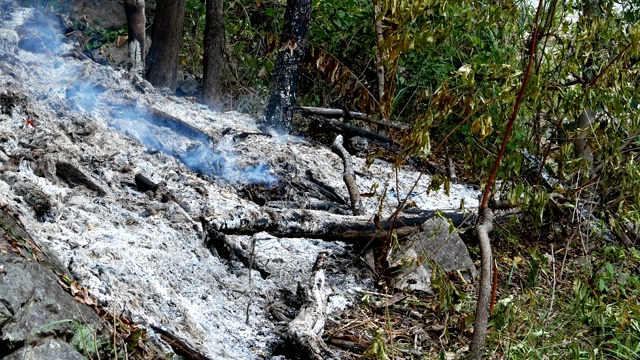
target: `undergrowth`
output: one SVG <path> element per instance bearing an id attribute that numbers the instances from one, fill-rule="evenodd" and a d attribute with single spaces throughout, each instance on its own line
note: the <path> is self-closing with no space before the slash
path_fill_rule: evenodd
<path id="1" fill-rule="evenodd" d="M 499 273 L 496 305 L 490 319 L 486 358 L 492 359 L 640 359 L 640 251 L 634 247 L 626 248 L 582 238 L 576 230 L 566 235 L 567 228 L 545 224 L 543 228 L 555 230 L 537 230 L 526 217 L 513 217 L 507 222 L 498 224 L 491 237 L 495 251 L 494 257 Z M 336 344 L 336 339 L 354 337 L 364 341 L 359 352 L 354 345 L 348 349 L 352 358 L 391 359 L 463 359 L 467 352 L 467 347 L 473 328 L 476 287 L 472 284 L 466 283 L 455 274 L 448 274 L 436 269 L 431 279 L 434 290 L 432 295 L 416 292 L 403 294 L 363 293 L 361 306 L 342 315 L 338 322 L 349 326 L 334 325 L 327 330 L 325 337 L 329 343 Z M 404 298 L 390 306 L 383 305 L 395 296 Z"/>

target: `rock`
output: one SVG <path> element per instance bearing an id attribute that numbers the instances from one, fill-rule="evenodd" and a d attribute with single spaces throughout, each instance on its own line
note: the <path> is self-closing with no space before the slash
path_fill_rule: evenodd
<path id="1" fill-rule="evenodd" d="M 31 258 L 32 251 L 21 250 L 19 255 L 12 251 L 0 251 L 0 323 L 0 353 L 8 355 L 7 359 L 80 359 L 85 358 L 64 340 L 71 339 L 83 329 L 94 329 L 91 334 L 100 337 L 109 335 L 102 334 L 101 320 L 92 308 L 78 302 L 58 285 L 58 279 L 52 270 Z M 7 221 L 0 216 L 0 239 L 11 238 L 15 241 L 21 241 L 17 234 L 23 231 Z M 0 245 L 4 247 L 11 246 L 4 240 L 0 240 Z M 9 228 L 10 232 L 4 230 Z"/>
<path id="2" fill-rule="evenodd" d="M 25 180 L 17 182 L 12 186 L 15 193 L 23 197 L 26 203 L 30 205 L 34 211 L 39 221 L 44 222 L 54 222 L 56 214 L 55 205 L 50 196 L 43 191 L 37 184 Z"/>
<path id="3" fill-rule="evenodd" d="M 192 75 L 186 75 L 184 80 L 178 83 L 178 86 L 176 91 L 176 95 L 181 96 L 192 96 L 197 90 L 200 84 Z"/>
<path id="4" fill-rule="evenodd" d="M 470 275 L 470 279 L 474 279 L 477 275 L 477 271 L 469 255 L 468 249 L 456 232 L 451 233 L 449 224 L 446 220 L 438 218 L 432 218 L 421 225 L 422 231 L 409 237 L 402 250 L 392 255 L 392 267 L 401 269 L 399 273 L 395 278 L 395 288 L 403 290 L 407 289 L 428 292 L 432 292 L 431 283 L 432 270 L 428 263 L 430 259 L 439 265 L 444 272 L 459 271 Z"/>
<path id="5" fill-rule="evenodd" d="M 6 360 L 23 360 L 25 359 L 30 360 L 45 359 L 84 360 L 86 358 L 76 350 L 68 344 L 60 340 L 51 338 L 45 338 L 42 342 L 22 349 L 4 358 Z"/>

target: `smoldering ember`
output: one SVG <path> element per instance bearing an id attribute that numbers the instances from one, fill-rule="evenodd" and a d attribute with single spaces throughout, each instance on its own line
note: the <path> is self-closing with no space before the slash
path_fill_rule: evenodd
<path id="1" fill-rule="evenodd" d="M 39 11 L 4 1 L 0 33 L 0 201 L 5 242 L 0 243 L 0 351 L 8 359 L 37 358 L 83 358 L 71 339 L 82 323 L 95 335 L 110 323 L 146 338 L 161 358 L 173 353 L 192 358 L 271 358 L 279 345 L 303 314 L 295 304 L 297 287 L 313 283 L 318 308 L 309 327 L 319 337 L 325 320 L 358 303 L 366 291 L 376 291 L 367 264 L 366 244 L 390 228 L 373 220 L 390 218 L 406 198 L 413 205 L 399 214 L 396 227 L 400 235 L 412 234 L 414 244 L 391 255 L 395 262 L 412 262 L 412 269 L 398 276 L 396 286 L 430 292 L 430 269 L 419 260 L 423 247 L 413 233 L 424 231 L 433 239 L 436 228 L 449 229 L 449 222 L 433 216 L 438 209 L 458 222 L 461 204 L 468 211 L 478 207 L 478 192 L 469 186 L 452 184 L 448 196 L 443 189 L 427 191 L 431 179 L 409 166 L 398 168 L 378 158 L 368 165 L 365 157 L 351 156 L 359 193 L 371 195 L 362 198 L 361 216 L 353 216 L 343 176 L 343 159 L 329 147 L 303 137 L 264 131 L 255 118 L 235 112 L 217 112 L 189 99 L 167 95 L 127 71 L 70 55 L 77 45 Z M 477 271 L 458 237 L 443 247 L 440 242 L 430 255 L 449 270 L 458 269 L 473 278 Z M 76 301 L 61 303 L 68 292 Z M 99 318 L 79 308 L 88 306 Z M 105 333 L 106 340 L 115 339 L 115 333 Z M 445 230 L 446 240 L 455 238 Z M 458 262 L 445 262 L 453 256 Z"/>

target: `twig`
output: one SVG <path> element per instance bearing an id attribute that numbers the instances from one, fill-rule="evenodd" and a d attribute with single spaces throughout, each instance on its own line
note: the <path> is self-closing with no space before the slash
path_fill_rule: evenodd
<path id="1" fill-rule="evenodd" d="M 490 315 L 493 314 L 497 294 L 498 272 L 498 268 L 497 263 L 494 259 L 493 278 L 493 282 L 492 287 L 490 304 L 489 313 Z"/>
<path id="2" fill-rule="evenodd" d="M 251 301 L 252 272 L 255 252 L 256 238 L 257 237 L 253 236 L 252 239 L 251 245 L 250 258 L 248 270 L 249 270 L 248 279 L 248 287 L 249 301 L 247 302 L 246 313 L 246 319 L 245 323 L 249 326 L 249 313 Z"/>
<path id="3" fill-rule="evenodd" d="M 331 149 L 342 158 L 344 169 L 343 179 L 346 185 L 349 194 L 352 212 L 354 216 L 363 215 L 363 209 L 359 191 L 357 185 L 353 167 L 353 163 L 350 155 L 343 146 L 343 136 L 337 135 L 333 143 Z"/>

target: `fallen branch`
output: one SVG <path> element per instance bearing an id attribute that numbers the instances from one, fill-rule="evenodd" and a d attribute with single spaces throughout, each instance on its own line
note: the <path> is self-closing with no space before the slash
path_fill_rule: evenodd
<path id="1" fill-rule="evenodd" d="M 371 116 L 364 113 L 331 108 L 307 107 L 296 107 L 295 110 L 301 112 L 305 115 L 318 115 L 323 117 L 352 119 L 359 120 L 399 130 L 409 130 L 409 125 L 404 123 L 380 121 Z"/>
<path id="2" fill-rule="evenodd" d="M 208 228 L 229 235 L 249 235 L 264 231 L 278 237 L 292 237 L 313 238 L 331 241 L 342 241 L 356 243 L 386 238 L 393 221 L 385 221 L 377 226 L 367 218 L 332 214 L 320 211 L 296 209 L 289 210 L 262 208 L 256 211 L 245 211 L 229 214 L 225 216 L 217 215 L 205 219 Z M 435 215 L 437 211 L 424 211 L 411 216 L 399 216 L 393 228 L 399 238 L 417 231 L 420 225 Z M 449 210 L 440 213 L 453 221 L 454 226 L 459 226 L 465 218 L 461 211 Z"/>
<path id="3" fill-rule="evenodd" d="M 359 136 L 370 139 L 387 148 L 398 148 L 400 147 L 398 143 L 387 137 L 371 131 L 369 131 L 359 127 L 348 125 L 340 121 L 334 119 L 315 116 L 311 118 L 317 122 L 321 127 L 350 136 Z"/>
<path id="4" fill-rule="evenodd" d="M 176 355 L 178 355 L 182 358 L 192 360 L 209 360 L 213 359 L 201 353 L 187 342 L 171 332 L 171 331 L 161 326 L 151 325 L 151 329 L 155 332 L 159 334 L 162 339 L 171 346 L 171 348 L 175 351 Z"/>
<path id="5" fill-rule="evenodd" d="M 363 209 L 359 191 L 356 182 L 351 156 L 343 146 L 343 137 L 339 134 L 334 141 L 331 148 L 333 152 L 339 155 L 343 162 L 344 169 L 343 178 L 347 188 L 350 197 L 351 209 L 354 215 L 358 216 L 363 214 Z"/>
<path id="6" fill-rule="evenodd" d="M 325 283 L 324 264 L 326 257 L 326 253 L 319 253 L 313 267 L 309 283 L 305 285 L 298 284 L 298 295 L 303 304 L 301 309 L 297 316 L 289 323 L 287 333 L 288 339 L 294 347 L 298 349 L 298 354 L 304 354 L 304 359 L 314 359 L 318 360 L 329 359 L 339 359 L 327 346 L 321 338 L 323 332 L 326 319 L 326 311 L 328 296 L 327 288 Z"/>
<path id="7" fill-rule="evenodd" d="M 271 275 L 269 271 L 257 262 L 253 260 L 251 255 L 238 244 L 227 237 L 222 233 L 210 228 L 207 231 L 207 237 L 205 241 L 205 246 L 213 253 L 214 249 L 220 257 L 227 260 L 235 260 L 239 261 L 248 268 L 258 271 L 263 279 L 265 279 Z"/>

